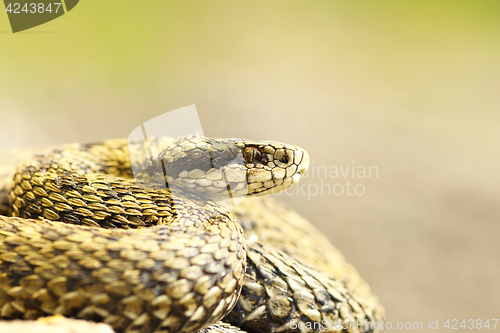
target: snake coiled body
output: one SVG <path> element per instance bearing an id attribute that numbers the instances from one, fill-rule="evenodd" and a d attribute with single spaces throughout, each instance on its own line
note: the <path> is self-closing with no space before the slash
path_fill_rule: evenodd
<path id="1" fill-rule="evenodd" d="M 172 188 L 144 188 L 132 180 L 126 140 L 112 140 L 102 144 L 72 145 L 47 150 L 21 163 L 8 187 L 12 217 L 0 216 L 0 317 L 7 319 L 31 319 L 54 314 L 109 323 L 118 332 L 196 332 L 223 319 L 248 331 L 263 332 L 310 332 L 331 331 L 374 332 L 378 329 L 353 325 L 357 320 L 382 321 L 383 309 L 356 272 L 318 231 L 294 212 L 269 199 L 247 198 L 231 212 L 216 202 L 222 180 L 216 168 L 225 168 L 240 153 L 244 160 L 226 173 L 234 193 L 259 194 L 275 193 L 296 183 L 307 167 L 307 153 L 300 148 L 276 143 L 236 140 L 189 139 L 178 142 L 170 152 L 164 152 L 162 158 L 170 163 L 165 174 L 169 184 L 191 185 L 174 193 Z M 235 329 L 220 323 L 207 329 L 221 332 Z M 208 164 L 203 159 L 208 156 L 219 162 Z M 334 323 L 345 326 L 337 330 Z M 202 149 L 210 146 L 209 153 Z"/>

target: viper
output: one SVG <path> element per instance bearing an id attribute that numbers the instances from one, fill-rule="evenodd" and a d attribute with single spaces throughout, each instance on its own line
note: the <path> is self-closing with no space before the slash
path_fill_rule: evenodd
<path id="1" fill-rule="evenodd" d="M 7 158 L 0 167 L 0 212 L 7 216 L 0 216 L 0 316 L 4 319 L 29 319 L 58 314 L 65 316 L 108 323 L 118 332 L 232 332 L 240 328 L 249 332 L 377 332 L 384 313 L 382 306 L 356 271 L 318 230 L 294 211 L 266 195 L 280 192 L 298 182 L 309 166 L 308 153 L 301 148 L 276 142 L 235 139 L 216 139 L 190 136 L 178 139 L 168 138 L 159 139 L 165 147 L 157 157 L 137 156 L 131 157 L 134 145 L 121 139 L 89 144 L 73 144 L 44 149 L 24 159 L 17 167 Z M 142 172 L 133 176 L 138 167 Z"/>

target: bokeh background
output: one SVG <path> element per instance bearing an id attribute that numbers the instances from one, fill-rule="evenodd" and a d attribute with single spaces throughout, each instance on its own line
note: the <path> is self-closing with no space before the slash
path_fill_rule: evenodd
<path id="1" fill-rule="evenodd" d="M 421 321 L 426 332 L 428 321 L 438 319 L 442 332 L 445 319 L 477 319 L 500 318 L 500 1 L 472 0 L 284 1 L 127 1 L 110 0 L 102 1 L 82 1 L 71 12 L 58 19 L 25 32 L 11 34 L 6 13 L 0 15 L 0 150 L 21 146 L 38 146 L 127 136 L 138 125 L 162 113 L 196 103 L 206 136 L 278 140 L 308 148 L 315 167 L 377 166 L 379 177 L 305 177 L 302 190 L 279 196 L 322 230 L 366 279 L 385 306 L 389 322 Z M 312 195 L 322 181 L 332 187 L 336 184 L 363 184 L 364 195 Z"/>

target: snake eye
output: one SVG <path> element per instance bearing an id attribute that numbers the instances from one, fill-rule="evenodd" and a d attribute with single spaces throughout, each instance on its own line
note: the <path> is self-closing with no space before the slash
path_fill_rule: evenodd
<path id="1" fill-rule="evenodd" d="M 243 152 L 243 157 L 246 163 L 260 162 L 261 156 L 260 150 L 254 147 L 246 147 Z"/>

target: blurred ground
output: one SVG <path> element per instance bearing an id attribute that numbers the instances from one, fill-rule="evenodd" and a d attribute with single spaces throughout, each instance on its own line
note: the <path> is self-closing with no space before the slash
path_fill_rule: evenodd
<path id="1" fill-rule="evenodd" d="M 500 111 L 500 1 L 314 1 L 254 1 L 250 3 L 223 1 L 157 1 L 129 3 L 109 0 L 81 2 L 73 11 L 52 22 L 12 36 L 5 14 L 0 14 L 0 149 L 127 136 L 139 124 L 163 113 L 189 104 L 196 104 L 206 136 L 279 140 L 308 148 L 317 174 L 324 165 L 329 171 L 328 175 L 305 177 L 303 188 L 279 196 L 316 224 L 362 274 L 386 307 L 389 322 L 422 321 L 425 332 L 429 321 L 439 320 L 441 330 L 446 319 L 486 319 L 499 317 L 500 291 L 499 239 L 500 235 Z M 330 174 L 331 169 L 375 165 L 379 177 L 364 178 Z M 364 195 L 347 195 L 348 182 L 364 185 Z M 341 196 L 325 192 L 340 183 L 345 191 Z"/>

